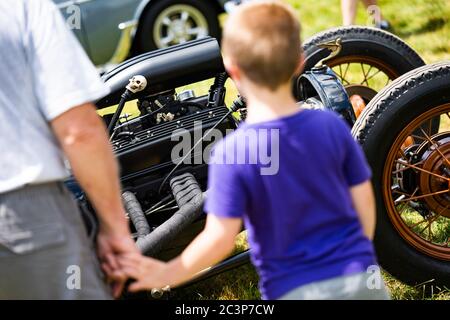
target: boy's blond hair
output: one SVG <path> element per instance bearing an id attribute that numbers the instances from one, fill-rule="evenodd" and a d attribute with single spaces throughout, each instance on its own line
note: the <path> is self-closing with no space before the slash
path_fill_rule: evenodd
<path id="1" fill-rule="evenodd" d="M 224 55 L 229 57 L 239 67 L 246 77 L 257 84 L 274 90 L 291 79 L 295 72 L 302 55 L 300 35 L 300 24 L 292 9 L 281 1 L 267 0 L 247 3 L 238 8 L 228 19 L 224 31 L 222 45 Z"/>

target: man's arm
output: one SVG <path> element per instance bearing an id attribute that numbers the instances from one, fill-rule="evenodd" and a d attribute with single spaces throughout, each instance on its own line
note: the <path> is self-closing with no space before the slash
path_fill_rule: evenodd
<path id="1" fill-rule="evenodd" d="M 129 276 L 137 280 L 129 286 L 129 290 L 133 292 L 145 289 L 162 288 L 168 285 L 173 287 L 185 282 L 193 277 L 201 271 L 218 263 L 230 253 L 234 249 L 236 235 L 240 232 L 242 223 L 241 218 L 221 218 L 209 213 L 205 228 L 183 252 L 180 256 L 167 263 L 133 254 L 129 255 L 125 255 L 119 260 L 124 272 Z"/>
<path id="2" fill-rule="evenodd" d="M 358 214 L 365 235 L 372 241 L 375 233 L 376 215 L 375 202 L 374 198 L 373 189 L 370 180 L 363 183 L 354 186 L 350 188 L 353 205 Z"/>
<path id="3" fill-rule="evenodd" d="M 97 114 L 94 104 L 89 103 L 72 108 L 58 116 L 51 121 L 52 128 L 62 148 L 70 163 L 74 175 L 92 203 L 98 215 L 100 222 L 100 231 L 98 237 L 98 248 L 99 258 L 103 261 L 102 265 L 106 272 L 110 274 L 119 267 L 115 255 L 127 252 L 137 252 L 137 249 L 131 237 L 120 194 L 120 187 L 118 167 L 111 148 L 104 123 Z M 122 274 L 122 278 L 115 290 L 116 297 L 121 289 L 125 278 Z"/>
<path id="4" fill-rule="evenodd" d="M 107 136 L 104 124 L 96 113 L 95 108 L 92 104 L 85 104 L 69 110 L 51 121 L 52 128 L 62 148 L 70 163 L 74 175 L 89 198 L 99 216 L 102 228 L 108 231 L 114 231 L 118 234 L 129 234 L 124 211 L 120 197 L 120 186 L 118 178 L 118 167 L 113 155 Z"/>

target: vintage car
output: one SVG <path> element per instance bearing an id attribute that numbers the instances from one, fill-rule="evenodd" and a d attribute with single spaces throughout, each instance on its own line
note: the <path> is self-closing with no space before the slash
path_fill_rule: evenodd
<path id="1" fill-rule="evenodd" d="M 94 63 L 98 65 L 112 64 L 121 62 L 128 57 L 141 53 L 201 38 L 209 35 L 216 38 L 220 38 L 221 30 L 218 16 L 223 12 L 226 4 L 232 2 L 240 2 L 238 0 L 105 0 L 53 0 L 59 8 L 68 21 L 69 26 L 73 31 Z"/>
<path id="2" fill-rule="evenodd" d="M 445 63 L 429 66 L 403 41 L 390 33 L 373 28 L 351 26 L 327 30 L 306 41 L 304 45 L 306 59 L 305 72 L 292 82 L 294 93 L 300 104 L 317 109 L 331 109 L 341 115 L 353 129 L 354 136 L 360 141 L 372 166 L 378 209 L 378 224 L 375 243 L 382 267 L 404 281 L 415 284 L 433 279 L 436 284 L 450 284 L 450 254 L 447 222 L 439 225 L 440 236 L 435 238 L 434 226 L 424 236 L 420 231 L 434 222 L 450 217 L 449 133 L 450 67 Z M 122 169 L 123 199 L 137 245 L 144 254 L 162 259 L 170 259 L 178 253 L 198 234 L 204 224 L 203 202 L 206 190 L 207 163 L 192 161 L 199 153 L 203 153 L 212 143 L 208 136 L 212 129 L 217 129 L 226 135 L 227 129 L 234 129 L 245 116 L 245 101 L 237 95 L 231 105 L 225 105 L 227 79 L 218 42 L 212 38 L 203 38 L 198 40 L 143 54 L 124 62 L 102 77 L 112 92 L 95 103 L 100 110 L 118 105 L 113 114 L 103 115 L 111 136 L 111 143 Z M 195 281 L 199 281 L 248 262 L 249 252 L 245 251 L 229 258 L 201 274 Z M 192 148 L 175 159 L 171 153 L 176 141 L 172 137 L 179 129 L 192 134 Z M 92 225 L 93 209 L 73 179 L 67 182 L 76 195 L 85 213 L 87 224 Z M 214 79 L 208 93 L 200 96 L 191 90 L 181 91 L 176 89 L 206 79 Z M 140 115 L 132 119 L 121 115 L 128 100 L 136 100 Z M 157 289 L 151 291 L 151 297 L 161 297 L 165 291 Z M 200 128 L 195 124 L 201 121 Z M 356 96 L 358 103 L 352 101 Z"/>

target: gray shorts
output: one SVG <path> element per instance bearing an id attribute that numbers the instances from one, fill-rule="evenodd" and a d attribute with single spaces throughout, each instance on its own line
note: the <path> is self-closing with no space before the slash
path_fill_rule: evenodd
<path id="1" fill-rule="evenodd" d="M 69 191 L 60 183 L 51 183 L 40 185 L 30 186 L 0 195 L 0 299 L 111 299 L 111 293 L 104 280 L 92 243 L 88 238 L 79 210 Z"/>
<path id="2" fill-rule="evenodd" d="M 279 298 L 279 300 L 390 300 L 389 294 L 385 286 L 380 273 L 378 284 L 374 286 L 374 283 L 371 278 L 374 274 L 364 272 L 351 275 L 333 278 L 304 285 L 294 289 Z"/>

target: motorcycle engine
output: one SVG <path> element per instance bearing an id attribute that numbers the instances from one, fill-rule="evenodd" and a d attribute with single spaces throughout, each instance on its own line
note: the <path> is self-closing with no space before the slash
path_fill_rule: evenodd
<path id="1" fill-rule="evenodd" d="M 123 177 L 144 170 L 148 171 L 153 169 L 160 171 L 173 166 L 172 151 L 174 146 L 179 143 L 181 134 L 186 140 L 187 136 L 190 141 L 180 141 L 193 146 L 194 137 L 200 137 L 229 111 L 225 106 L 211 106 L 208 96 L 196 97 L 193 91 L 189 90 L 176 94 L 174 89 L 138 100 L 137 105 L 141 115 L 133 119 L 128 119 L 128 114 L 122 115 L 122 120 L 116 127 L 111 137 L 113 149 L 121 165 Z M 234 127 L 231 117 L 218 125 L 217 129 L 222 131 L 224 136 L 226 130 Z M 205 141 L 201 148 L 205 147 L 212 142 Z"/>

